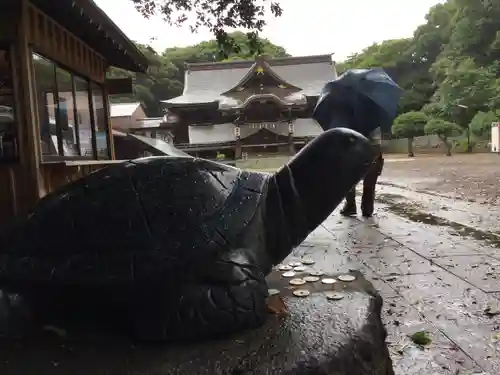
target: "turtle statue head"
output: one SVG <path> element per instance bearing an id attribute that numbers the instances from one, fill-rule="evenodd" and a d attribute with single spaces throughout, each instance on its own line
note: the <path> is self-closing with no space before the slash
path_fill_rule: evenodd
<path id="1" fill-rule="evenodd" d="M 288 255 L 286 248 L 297 246 L 316 228 L 327 218 L 342 201 L 350 189 L 363 178 L 372 164 L 374 157 L 374 152 L 367 138 L 354 130 L 343 128 L 334 128 L 324 132 L 309 143 L 274 175 L 274 184 L 271 184 L 269 198 L 279 202 L 279 209 L 283 212 L 282 217 L 285 222 L 282 230 L 288 233 L 287 239 L 290 242 L 283 246 L 277 246 L 274 262 L 279 262 Z"/>

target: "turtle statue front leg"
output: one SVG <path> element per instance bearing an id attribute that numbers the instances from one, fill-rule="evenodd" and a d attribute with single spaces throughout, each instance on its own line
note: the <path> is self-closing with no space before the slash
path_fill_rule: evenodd
<path id="1" fill-rule="evenodd" d="M 237 249 L 225 254 L 214 262 L 206 265 L 201 273 L 185 284 L 173 295 L 169 295 L 169 291 L 165 289 L 161 298 L 148 299 L 145 295 L 140 296 L 135 304 L 133 317 L 134 321 L 134 335 L 137 341 L 189 341 L 207 338 L 215 338 L 236 332 L 261 326 L 266 321 L 268 290 L 264 274 L 252 259 L 252 252 L 245 249 Z M 150 290 L 147 295 L 153 297 Z"/>

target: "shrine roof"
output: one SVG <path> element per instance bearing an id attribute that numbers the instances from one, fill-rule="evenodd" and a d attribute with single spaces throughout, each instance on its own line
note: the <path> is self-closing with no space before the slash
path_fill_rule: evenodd
<path id="1" fill-rule="evenodd" d="M 167 107 L 179 107 L 192 104 L 203 104 L 223 102 L 227 105 L 234 99 L 222 95 L 237 85 L 248 73 L 251 68 L 256 64 L 256 60 L 246 60 L 244 61 L 237 61 L 210 63 L 196 63 L 186 64 L 184 92 L 181 96 L 164 101 Z M 337 77 L 331 55 L 316 55 L 314 56 L 290 57 L 263 60 L 272 70 L 276 75 L 288 83 L 301 89 L 299 93 L 305 96 L 318 96 L 326 82 Z"/>

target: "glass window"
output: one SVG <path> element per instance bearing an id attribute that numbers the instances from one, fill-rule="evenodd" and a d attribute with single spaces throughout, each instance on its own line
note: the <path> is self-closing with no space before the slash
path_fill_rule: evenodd
<path id="1" fill-rule="evenodd" d="M 11 58 L 9 48 L 0 48 L 0 161 L 5 162 L 18 161 L 17 126 L 13 88 Z"/>
<path id="2" fill-rule="evenodd" d="M 55 72 L 56 80 L 57 96 L 55 99 L 51 98 L 55 103 L 55 114 L 53 117 L 57 125 L 56 132 L 56 139 L 62 140 L 62 152 L 57 153 L 61 156 L 66 156 L 70 157 L 79 156 L 77 132 L 77 126 L 75 120 L 75 98 L 73 90 L 73 78 L 70 73 L 56 66 Z M 55 142 L 58 146 L 60 141 Z M 57 150 L 59 151 L 59 145 Z"/>
<path id="3" fill-rule="evenodd" d="M 79 129 L 78 135 L 79 133 L 80 151 L 82 156 L 90 157 L 94 156 L 93 150 L 94 150 L 92 139 L 93 136 L 92 131 L 92 124 L 93 120 L 89 103 L 89 86 L 88 81 L 74 75 L 77 116 Z"/>
<path id="4" fill-rule="evenodd" d="M 69 72 L 52 62 L 35 53 L 33 55 L 35 85 L 39 106 L 40 132 L 42 153 L 44 160 L 56 157 L 77 158 L 90 158 L 109 159 L 109 142 L 107 118 L 105 107 L 104 93 L 101 86 Z"/>
<path id="5" fill-rule="evenodd" d="M 59 155 L 59 144 L 57 139 L 56 118 L 56 101 L 57 93 L 55 81 L 55 65 L 50 61 L 36 54 L 33 54 L 34 73 L 36 92 L 38 103 L 38 112 L 40 131 L 42 158 L 49 156 L 55 156 Z"/>
<path id="6" fill-rule="evenodd" d="M 106 119 L 105 103 L 103 89 L 98 84 L 93 83 L 91 84 L 92 90 L 93 109 L 94 113 L 96 134 L 96 142 L 98 157 L 100 159 L 109 159 L 108 138 L 108 123 Z"/>

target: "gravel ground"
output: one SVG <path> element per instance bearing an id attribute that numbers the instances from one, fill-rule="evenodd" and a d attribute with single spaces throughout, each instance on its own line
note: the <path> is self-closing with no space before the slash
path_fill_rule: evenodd
<path id="1" fill-rule="evenodd" d="M 457 154 L 450 157 L 431 155 L 418 155 L 414 158 L 407 158 L 400 155 L 386 155 L 386 164 L 380 180 L 382 184 L 393 184 L 417 190 L 480 203 L 493 205 L 500 204 L 500 156 L 493 154 Z"/>

